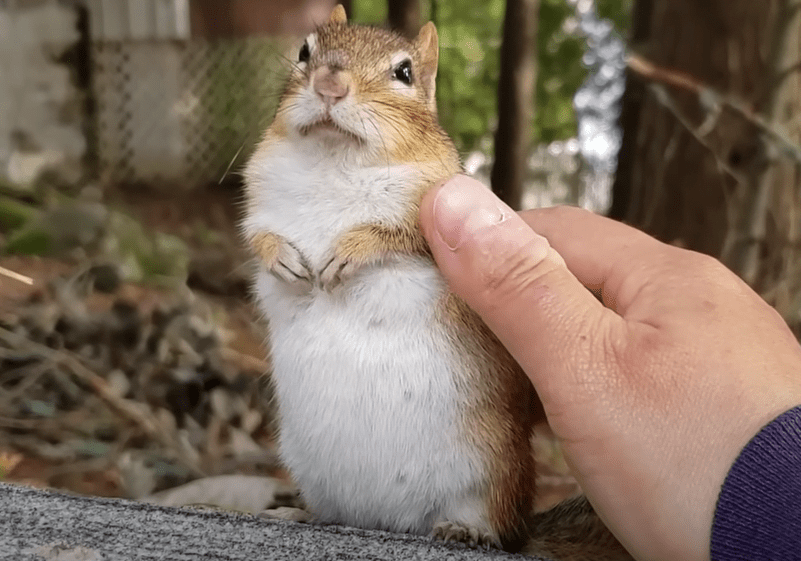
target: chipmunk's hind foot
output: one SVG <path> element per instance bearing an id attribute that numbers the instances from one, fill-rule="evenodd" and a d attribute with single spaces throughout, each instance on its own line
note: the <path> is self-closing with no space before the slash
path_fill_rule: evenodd
<path id="1" fill-rule="evenodd" d="M 264 518 L 301 522 L 312 522 L 313 516 L 306 508 L 305 502 L 297 489 L 291 489 L 283 492 L 276 493 L 272 502 L 266 508 L 257 515 Z"/>
<path id="2" fill-rule="evenodd" d="M 259 513 L 259 516 L 265 518 L 290 521 L 306 523 L 312 521 L 312 515 L 307 511 L 300 508 L 282 506 L 277 508 L 267 509 Z"/>
<path id="3" fill-rule="evenodd" d="M 483 531 L 446 520 L 440 522 L 435 525 L 431 533 L 433 539 L 445 542 L 454 542 L 463 543 L 472 547 L 489 549 L 491 547 L 500 547 L 497 538 L 488 532 Z"/>

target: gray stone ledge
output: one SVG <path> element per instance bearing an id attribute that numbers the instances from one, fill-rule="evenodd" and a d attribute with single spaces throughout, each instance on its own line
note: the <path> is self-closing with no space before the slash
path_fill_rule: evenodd
<path id="1" fill-rule="evenodd" d="M 496 560 L 533 559 L 497 551 L 477 551 L 462 546 L 431 542 L 427 538 L 337 526 L 325 526 L 267 520 L 254 516 L 186 508 L 170 508 L 122 500 L 74 496 L 16 485 L 0 484 L 0 561 L 111 561 L 146 560 L 151 561 L 328 560 Z"/>

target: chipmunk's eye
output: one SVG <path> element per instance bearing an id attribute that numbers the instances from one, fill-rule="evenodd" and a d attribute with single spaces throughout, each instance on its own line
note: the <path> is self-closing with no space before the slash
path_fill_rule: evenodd
<path id="1" fill-rule="evenodd" d="M 307 63 L 310 58 L 310 48 L 307 39 L 304 43 L 299 52 L 298 61 L 302 63 Z"/>
<path id="2" fill-rule="evenodd" d="M 394 71 L 394 77 L 398 80 L 402 82 L 407 85 L 411 85 L 413 81 L 412 66 L 411 60 L 405 59 L 397 65 Z"/>

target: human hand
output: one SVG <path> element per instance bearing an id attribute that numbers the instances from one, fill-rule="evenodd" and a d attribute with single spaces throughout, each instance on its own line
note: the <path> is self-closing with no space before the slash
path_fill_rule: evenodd
<path id="1" fill-rule="evenodd" d="M 554 208 L 514 213 L 479 182 L 460 175 L 428 193 L 421 204 L 420 222 L 438 265 L 453 290 L 481 315 L 530 377 L 542 401 L 552 429 L 562 443 L 566 458 L 597 512 L 632 555 L 641 560 L 708 560 L 710 535 L 717 497 L 727 472 L 746 443 L 770 420 L 801 402 L 801 348 L 780 316 L 744 283 L 712 257 L 666 245 L 633 228 L 576 208 Z M 602 297 L 602 305 L 584 286 Z"/>

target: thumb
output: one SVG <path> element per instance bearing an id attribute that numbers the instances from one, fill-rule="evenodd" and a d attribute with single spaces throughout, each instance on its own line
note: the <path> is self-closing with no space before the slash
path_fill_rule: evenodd
<path id="1" fill-rule="evenodd" d="M 548 412 L 550 401 L 559 403 L 574 383 L 582 384 L 587 381 L 578 378 L 588 374 L 587 367 L 603 357 L 603 350 L 591 346 L 607 339 L 598 330 L 610 327 L 610 316 L 620 317 L 604 307 L 568 270 L 564 261 L 545 238 L 534 232 L 519 215 L 506 205 L 481 183 L 465 176 L 457 176 L 427 193 L 421 204 L 420 222 L 435 259 L 450 288 L 478 313 L 531 378 Z M 555 381 L 559 395 L 552 394 L 551 387 Z"/>

